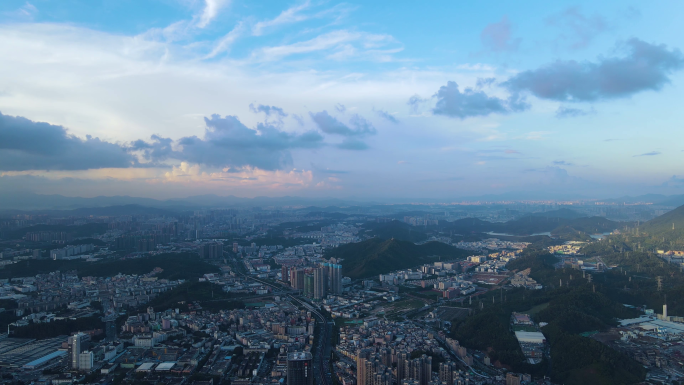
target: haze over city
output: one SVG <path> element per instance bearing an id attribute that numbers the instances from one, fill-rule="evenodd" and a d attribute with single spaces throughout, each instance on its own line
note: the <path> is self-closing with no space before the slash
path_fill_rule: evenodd
<path id="1" fill-rule="evenodd" d="M 680 47 L 682 3 L 671 0 L 647 4 L 612 1 L 460 3 L 293 1 L 250 2 L 219 0 L 65 2 L 9 0 L 0 3 L 0 196 L 15 197 L 30 193 L 85 197 L 123 195 L 161 199 L 205 195 L 326 197 L 361 200 L 460 200 L 487 196 L 499 199 L 598 199 L 650 193 L 679 194 L 683 192 L 681 110 L 684 58 Z"/>
<path id="2" fill-rule="evenodd" d="M 0 384 L 17 385 L 684 385 L 684 108 L 683 1 L 572 1 L 138 0 L 1 0 L 0 5 Z"/>

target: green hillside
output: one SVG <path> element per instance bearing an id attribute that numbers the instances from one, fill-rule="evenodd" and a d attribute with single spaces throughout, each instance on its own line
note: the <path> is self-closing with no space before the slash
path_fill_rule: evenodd
<path id="1" fill-rule="evenodd" d="M 325 257 L 342 259 L 342 274 L 354 279 L 370 277 L 400 269 L 411 268 L 424 263 L 438 261 L 437 255 L 442 260 L 463 259 L 472 253 L 438 242 L 430 242 L 423 245 L 416 245 L 410 242 L 393 239 L 385 240 L 378 238 L 373 238 L 362 242 L 343 245 L 326 253 Z"/>
<path id="2" fill-rule="evenodd" d="M 426 233 L 419 227 L 410 225 L 401 221 L 393 220 L 393 221 L 386 223 L 367 222 L 364 227 L 369 230 L 369 235 L 385 239 L 395 239 L 413 242 L 420 242 L 425 240 L 428 238 Z"/>
<path id="3" fill-rule="evenodd" d="M 640 226 L 640 231 L 646 236 L 658 237 L 667 239 L 668 240 L 684 238 L 684 206 L 681 206 L 649 221 Z"/>
<path id="4" fill-rule="evenodd" d="M 620 293 L 633 293 L 654 280 L 646 278 L 631 279 L 616 269 L 605 272 L 592 283 L 578 275 L 578 270 L 554 267 L 557 259 L 546 251 L 542 244 L 532 244 L 523 252 L 522 256 L 509 264 L 508 269 L 531 269 L 531 277 L 544 285 L 544 290 L 511 289 L 501 297 L 501 293 L 494 291 L 473 298 L 473 304 L 464 304 L 474 309 L 474 315 L 452 323 L 452 336 L 461 342 L 464 347 L 486 350 L 491 360 L 511 367 L 513 371 L 527 372 L 535 376 L 550 375 L 554 383 L 572 385 L 595 384 L 615 385 L 640 383 L 645 378 L 646 370 L 630 357 L 581 333 L 605 330 L 618 324 L 615 319 L 634 318 L 640 313 L 635 309 L 626 307 L 622 303 L 638 304 L 643 302 L 638 298 L 616 300 Z M 514 311 L 532 313 L 535 321 L 549 323 L 541 329 L 549 343 L 551 361 L 543 360 L 538 366 L 526 363 L 515 338 L 509 327 L 510 314 Z M 643 291 L 657 292 L 649 287 Z M 563 287 L 558 287 L 562 279 Z"/>

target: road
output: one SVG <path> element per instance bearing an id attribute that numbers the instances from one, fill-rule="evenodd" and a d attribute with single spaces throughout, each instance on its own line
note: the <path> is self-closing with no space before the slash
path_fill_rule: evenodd
<path id="1" fill-rule="evenodd" d="M 330 370 L 331 345 L 332 329 L 333 322 L 329 320 L 322 314 L 306 299 L 294 293 L 298 291 L 288 289 L 282 286 L 278 285 L 238 272 L 242 276 L 270 287 L 274 289 L 274 293 L 278 292 L 288 297 L 292 301 L 309 310 L 317 320 L 319 328 L 319 336 L 315 342 L 317 346 L 314 358 L 314 369 L 317 374 L 315 384 L 332 385 L 332 374 Z"/>

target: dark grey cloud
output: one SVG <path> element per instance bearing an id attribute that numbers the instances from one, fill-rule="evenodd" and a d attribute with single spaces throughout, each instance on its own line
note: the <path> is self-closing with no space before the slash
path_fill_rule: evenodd
<path id="1" fill-rule="evenodd" d="M 517 51 L 520 45 L 521 39 L 512 37 L 512 27 L 506 15 L 504 16 L 501 21 L 489 24 L 483 29 L 480 36 L 482 44 L 488 49 L 494 52 L 513 51 Z"/>
<path id="2" fill-rule="evenodd" d="M 84 170 L 88 169 L 129 167 L 138 165 L 135 157 L 128 153 L 124 147 L 89 136 L 83 139 L 70 135 L 64 127 L 41 122 L 35 122 L 25 118 L 0 114 L 0 170 L 7 171 L 46 170 Z"/>
<path id="3" fill-rule="evenodd" d="M 352 128 L 333 117 L 325 110 L 317 113 L 310 113 L 311 118 L 316 124 L 320 130 L 327 134 L 338 135 L 348 137 L 358 137 L 376 134 L 376 131 L 372 124 L 357 114 L 352 116 L 349 122 L 354 128 Z"/>
<path id="4" fill-rule="evenodd" d="M 578 7 L 570 7 L 562 12 L 551 16 L 547 20 L 548 24 L 562 29 L 561 34 L 557 40 L 562 43 L 566 43 L 572 49 L 579 49 L 584 48 L 598 35 L 606 30 L 608 26 L 604 18 L 598 15 L 590 16 L 584 15 Z"/>
<path id="5" fill-rule="evenodd" d="M 252 112 L 257 113 L 263 112 L 268 117 L 273 117 L 281 119 L 289 115 L 281 108 L 273 106 L 263 105 L 254 106 L 254 104 L 250 104 L 249 107 Z"/>
<path id="6" fill-rule="evenodd" d="M 567 118 L 583 116 L 594 114 L 595 112 L 593 108 L 588 110 L 583 109 L 573 108 L 561 106 L 557 110 L 555 114 L 557 118 Z"/>
<path id="7" fill-rule="evenodd" d="M 561 101 L 591 101 L 627 97 L 639 92 L 649 90 L 658 90 L 671 81 L 668 75 L 684 67 L 684 58 L 678 49 L 669 50 L 665 45 L 655 45 L 633 38 L 625 43 L 628 53 L 625 57 L 601 59 L 597 62 L 557 61 L 539 69 L 521 72 L 502 84 L 512 92 L 528 91 L 540 98 Z"/>
<path id="8" fill-rule="evenodd" d="M 656 156 L 661 154 L 661 152 L 657 151 L 652 151 L 650 152 L 644 153 L 642 154 L 632 156 L 634 157 L 651 156 Z"/>
<path id="9" fill-rule="evenodd" d="M 311 131 L 300 134 L 287 133 L 271 125 L 263 123 L 258 124 L 256 130 L 248 128 L 234 116 L 228 116 L 212 115 L 211 118 L 205 118 L 206 128 L 203 139 L 196 136 L 185 137 L 175 142 L 178 148 L 174 150 L 170 149 L 171 139 L 153 136 L 151 144 L 139 141 L 134 143 L 133 149 L 141 150 L 147 160 L 154 162 L 159 162 L 172 159 L 207 165 L 213 167 L 237 167 L 252 166 L 268 170 L 280 169 L 291 164 L 292 160 L 289 150 L 299 148 L 318 148 L 323 146 L 323 137 L 316 131 Z"/>
<path id="10" fill-rule="evenodd" d="M 391 114 L 390 113 L 383 110 L 374 110 L 379 116 L 391 122 L 396 124 L 400 121 Z"/>
<path id="11" fill-rule="evenodd" d="M 513 94 L 506 100 L 496 97 L 487 95 L 485 92 L 466 87 L 462 93 L 456 83 L 450 80 L 444 87 L 443 85 L 433 97 L 437 97 L 437 102 L 435 108 L 431 111 L 435 114 L 464 119 L 469 117 L 482 116 L 487 116 L 494 113 L 499 113 L 503 114 L 515 111 L 521 111 L 530 108 L 524 99 L 517 94 Z"/>

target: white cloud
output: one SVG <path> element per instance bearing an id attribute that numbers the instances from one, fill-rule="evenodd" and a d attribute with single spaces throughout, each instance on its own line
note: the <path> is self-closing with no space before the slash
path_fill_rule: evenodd
<path id="1" fill-rule="evenodd" d="M 275 61 L 292 55 L 326 51 L 328 53 L 327 57 L 333 59 L 346 59 L 354 56 L 379 57 L 401 51 L 403 48 L 391 35 L 381 34 L 375 34 L 346 30 L 336 30 L 315 37 L 309 40 L 299 42 L 286 45 L 275 46 L 262 48 L 256 51 L 253 56 L 256 61 Z"/>
<path id="2" fill-rule="evenodd" d="M 276 18 L 269 20 L 258 22 L 253 26 L 252 31 L 253 36 L 259 36 L 263 35 L 265 29 L 273 28 L 278 26 L 300 22 L 308 19 L 312 16 L 302 14 L 301 11 L 308 9 L 310 6 L 310 1 L 307 1 L 299 5 L 294 6 L 281 12 Z"/>
<path id="3" fill-rule="evenodd" d="M 229 0 L 205 0 L 205 6 L 199 18 L 197 25 L 200 28 L 204 28 L 209 25 L 214 18 L 218 15 L 221 9 L 225 7 L 229 4 Z"/>
<path id="4" fill-rule="evenodd" d="M 244 22 L 239 22 L 231 31 L 218 41 L 210 53 L 205 56 L 204 59 L 214 58 L 216 56 L 229 51 L 232 44 L 239 38 L 242 33 L 244 29 Z"/>
<path id="5" fill-rule="evenodd" d="M 27 1 L 24 5 L 17 9 L 13 11 L 5 12 L 4 15 L 14 19 L 25 20 L 32 20 L 37 12 L 38 14 L 38 9 L 34 5 Z"/>

